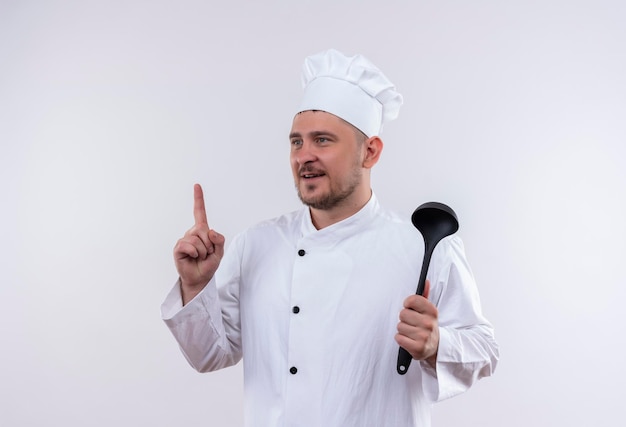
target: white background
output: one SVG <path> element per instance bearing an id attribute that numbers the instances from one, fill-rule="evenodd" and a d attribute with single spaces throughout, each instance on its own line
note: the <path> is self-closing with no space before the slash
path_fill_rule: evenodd
<path id="1" fill-rule="evenodd" d="M 416 206 L 431 199 L 450 204 L 457 212 L 466 249 L 479 284 L 484 310 L 494 325 L 502 352 L 497 373 L 460 397 L 434 405 L 433 426 L 609 426 L 623 420 L 624 332 L 626 209 L 626 3 L 619 1 L 241 1 L 46 1 L 0 0 L 0 426 L 240 426 L 242 422 L 242 366 L 203 376 L 189 368 L 159 316 L 160 303 L 177 277 L 170 254 L 174 243 L 192 223 L 192 183 L 201 182 L 205 188 L 210 224 L 229 238 L 253 223 L 299 207 L 288 165 L 288 132 L 300 95 L 300 68 L 304 57 L 332 46 L 349 54 L 362 53 L 382 69 L 406 98 L 400 117 L 383 131 L 385 150 L 372 178 L 375 192 L 384 204 L 408 217 Z"/>

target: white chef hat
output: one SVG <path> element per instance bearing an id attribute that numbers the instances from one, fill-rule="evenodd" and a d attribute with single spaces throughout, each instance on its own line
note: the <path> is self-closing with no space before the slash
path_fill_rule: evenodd
<path id="1" fill-rule="evenodd" d="M 307 57 L 304 62 L 302 76 L 302 82 L 304 89 L 304 95 L 298 111 L 318 110 L 325 111 L 339 117 L 353 125 L 369 137 L 379 135 L 385 123 L 397 118 L 403 97 L 396 91 L 395 87 L 377 67 L 361 55 L 348 57 L 334 49 L 329 50 Z"/>

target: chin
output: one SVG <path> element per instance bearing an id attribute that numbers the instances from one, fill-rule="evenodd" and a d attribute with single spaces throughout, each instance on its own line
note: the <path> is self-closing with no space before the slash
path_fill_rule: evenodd
<path id="1" fill-rule="evenodd" d="M 299 190 L 298 192 L 298 196 L 302 203 L 307 206 L 315 208 L 327 198 L 323 195 L 317 194 L 311 192 L 305 193 Z"/>
<path id="2" fill-rule="evenodd" d="M 342 199 L 340 198 L 334 197 L 330 194 L 324 194 L 313 196 L 304 197 L 299 193 L 299 197 L 303 204 L 309 207 L 314 209 L 323 211 L 332 209 L 340 203 Z"/>
<path id="3" fill-rule="evenodd" d="M 304 196 L 300 193 L 298 194 L 299 198 L 303 204 L 314 208 L 321 202 L 322 198 L 310 196 Z"/>

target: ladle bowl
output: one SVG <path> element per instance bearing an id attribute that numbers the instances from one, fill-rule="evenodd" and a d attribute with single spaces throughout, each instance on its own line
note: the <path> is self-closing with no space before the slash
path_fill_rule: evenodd
<path id="1" fill-rule="evenodd" d="M 442 203 L 436 202 L 429 202 L 421 205 L 416 209 L 412 215 L 411 220 L 413 224 L 420 232 L 424 240 L 424 256 L 416 293 L 418 295 L 423 295 L 425 287 L 425 283 L 429 265 L 434 250 L 437 244 L 444 238 L 455 233 L 459 227 L 458 219 L 454 211 L 448 206 Z M 397 371 L 400 375 L 404 375 L 408 370 L 412 357 L 404 348 L 400 347 L 398 356 L 397 367 Z"/>

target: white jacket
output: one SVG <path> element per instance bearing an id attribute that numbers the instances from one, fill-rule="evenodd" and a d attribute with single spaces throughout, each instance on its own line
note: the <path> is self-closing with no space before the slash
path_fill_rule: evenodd
<path id="1" fill-rule="evenodd" d="M 455 395 L 469 388 L 474 381 L 493 372 L 499 356 L 491 324 L 483 317 L 477 289 L 459 238 L 454 236 L 440 241 L 433 255 L 428 276 L 431 283 L 430 300 L 438 307 L 440 334 L 436 371 L 424 362 L 413 361 L 406 376 L 396 373 L 398 346 L 394 339 L 399 314 L 405 298 L 415 293 L 424 251 L 423 238 L 411 224 L 385 211 L 373 195 L 367 205 L 354 216 L 321 230 L 315 230 L 307 208 L 258 224 L 235 238 L 228 248 L 216 275 L 202 292 L 183 308 L 178 283 L 162 304 L 162 315 L 190 364 L 200 372 L 211 371 L 236 364 L 243 357 L 244 362 L 245 418 L 247 426 L 313 426 L 317 427 L 378 426 L 430 426 L 430 403 Z"/>

